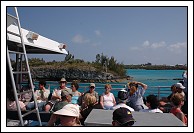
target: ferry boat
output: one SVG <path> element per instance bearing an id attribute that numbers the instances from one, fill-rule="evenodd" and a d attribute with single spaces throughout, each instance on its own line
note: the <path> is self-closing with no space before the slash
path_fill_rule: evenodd
<path id="1" fill-rule="evenodd" d="M 24 55 L 28 53 L 39 54 L 68 54 L 68 53 L 65 49 L 65 45 L 40 35 L 32 31 L 26 30 L 28 29 L 21 28 L 15 25 L 17 19 L 19 23 L 19 18 L 13 16 L 9 14 L 7 14 L 7 48 L 9 48 L 9 51 L 14 51 L 13 53 L 15 54 L 16 58 L 16 68 L 17 68 L 21 67 L 19 63 L 17 63 L 20 58 L 21 50 L 19 50 L 25 46 Z M 181 121 L 171 114 L 157 114 L 146 112 L 134 112 L 134 115 L 138 121 L 135 126 L 183 126 L 183 123 Z M 21 111 L 19 107 L 17 95 L 17 93 L 15 90 L 15 95 L 17 106 L 18 111 L 7 111 L 7 119 L 21 120 L 20 121 L 20 125 L 16 125 L 19 126 L 24 126 L 23 120 L 36 120 L 40 122 L 40 126 L 42 126 L 41 122 L 47 122 L 49 119 L 51 114 L 50 113 L 40 112 L 37 110 L 35 112 Z M 86 120 L 85 123 L 86 126 L 111 126 L 111 118 L 112 111 L 110 110 L 96 110 L 94 109 L 90 114 Z M 15 78 L 11 76 L 12 81 L 11 81 L 15 86 L 15 88 L 21 84 L 21 78 L 19 78 L 19 76 Z M 9 62 L 10 59 L 8 57 L 7 62 Z M 16 9 L 16 15 L 17 13 L 17 7 Z M 27 66 L 29 67 L 28 63 L 27 61 Z M 22 35 L 21 37 L 18 35 Z M 12 71 L 12 69 L 9 70 Z M 32 85 L 32 80 L 31 83 Z M 37 119 L 36 117 L 37 114 Z"/>

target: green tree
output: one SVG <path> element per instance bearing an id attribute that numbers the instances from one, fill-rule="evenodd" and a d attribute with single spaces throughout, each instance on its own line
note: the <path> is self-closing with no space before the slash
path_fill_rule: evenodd
<path id="1" fill-rule="evenodd" d="M 100 63 L 100 58 L 101 60 L 100 54 L 97 54 L 96 57 L 96 61 L 94 62 L 99 63 Z"/>

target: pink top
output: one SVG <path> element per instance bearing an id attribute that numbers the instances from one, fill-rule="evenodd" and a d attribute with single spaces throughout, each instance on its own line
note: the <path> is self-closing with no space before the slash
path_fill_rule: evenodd
<path id="1" fill-rule="evenodd" d="M 183 123 L 187 125 L 187 118 L 182 111 L 178 108 L 172 108 L 170 111 L 170 113 L 175 114 L 173 115 L 177 116 L 177 113 L 183 113 L 184 117 L 184 121 L 186 121 Z"/>
<path id="2" fill-rule="evenodd" d="M 15 101 L 11 101 L 7 100 L 7 110 L 17 110 L 16 102 Z M 26 106 L 25 105 L 22 101 L 19 101 L 20 108 L 22 109 Z"/>

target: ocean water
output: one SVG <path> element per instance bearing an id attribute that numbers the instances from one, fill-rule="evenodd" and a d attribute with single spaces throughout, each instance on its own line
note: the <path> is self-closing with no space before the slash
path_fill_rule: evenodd
<path id="1" fill-rule="evenodd" d="M 184 70 L 153 70 L 135 69 L 127 69 L 127 75 L 132 77 L 134 78 L 130 81 L 139 81 L 144 83 L 148 85 L 148 89 L 146 91 L 144 95 L 145 97 L 150 94 L 153 94 L 159 96 L 159 98 L 168 96 L 171 92 L 170 90 L 170 86 L 180 81 L 181 78 L 182 80 L 182 72 L 183 74 Z M 127 80 L 126 82 L 116 83 L 110 82 L 108 83 L 112 85 L 112 89 L 111 91 L 117 98 L 117 94 L 119 90 L 125 88 L 123 87 L 127 84 Z M 95 83 L 96 85 L 95 92 L 96 90 L 99 94 L 100 96 L 104 91 L 104 87 L 106 83 Z M 83 92 L 89 90 L 89 84 L 91 83 L 79 83 L 79 87 L 78 91 Z M 50 85 L 50 89 L 52 93 L 53 89 L 58 87 L 59 86 L 59 82 L 55 81 L 47 81 L 47 86 Z M 69 81 L 68 84 L 66 86 L 70 88 L 71 84 Z M 35 82 L 35 86 L 37 89 L 38 85 L 38 82 Z M 161 89 L 160 90 L 160 91 L 157 90 Z"/>

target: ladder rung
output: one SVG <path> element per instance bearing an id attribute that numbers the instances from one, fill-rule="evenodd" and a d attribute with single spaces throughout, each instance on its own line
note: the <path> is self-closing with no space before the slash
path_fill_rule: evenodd
<path id="1" fill-rule="evenodd" d="M 10 31 L 7 31 L 8 33 L 16 36 L 21 37 L 21 35 Z"/>
<path id="2" fill-rule="evenodd" d="M 9 50 L 8 52 L 18 54 L 24 54 L 26 53 L 14 51 Z"/>
<path id="3" fill-rule="evenodd" d="M 19 95 L 31 92 L 34 90 L 28 90 L 30 91 L 25 91 L 17 93 Z"/>
<path id="4" fill-rule="evenodd" d="M 36 107 L 35 109 L 29 111 L 29 112 L 22 114 L 22 117 L 24 117 L 36 111 L 37 111 Z"/>
<path id="5" fill-rule="evenodd" d="M 30 72 L 28 71 L 13 71 L 13 74 L 28 74 Z"/>
<path id="6" fill-rule="evenodd" d="M 18 20 L 18 18 L 10 14 L 7 14 L 7 15 L 16 20 Z"/>

